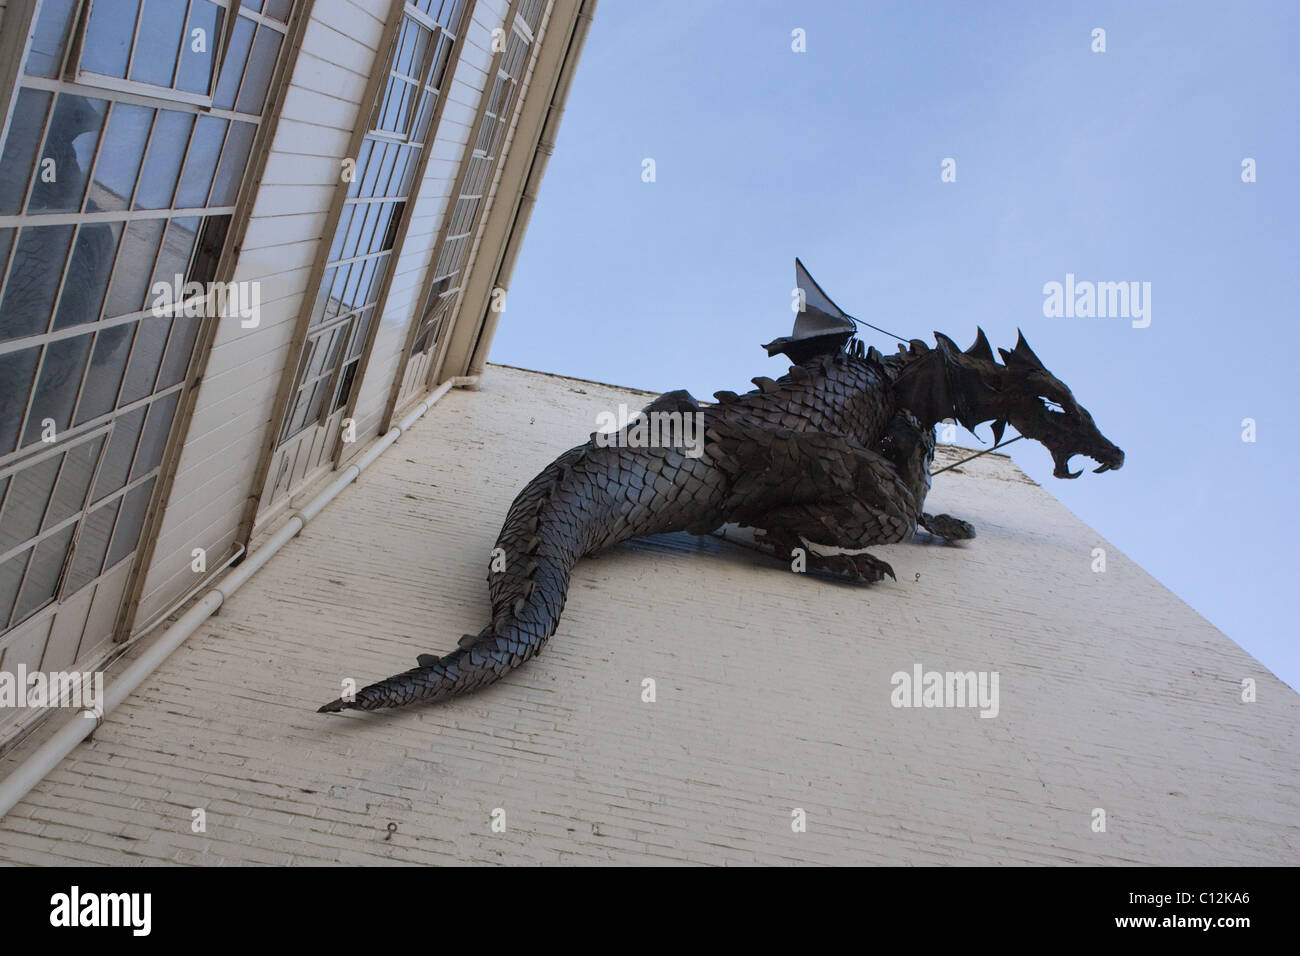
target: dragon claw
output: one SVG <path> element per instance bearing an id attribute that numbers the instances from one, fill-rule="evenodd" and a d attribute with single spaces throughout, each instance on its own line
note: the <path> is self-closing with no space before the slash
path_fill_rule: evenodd
<path id="1" fill-rule="evenodd" d="M 951 541 L 956 540 L 968 540 L 976 537 L 975 529 L 970 523 L 962 519 L 946 514 L 932 515 L 923 513 L 920 524 L 933 534 Z"/>
<path id="2" fill-rule="evenodd" d="M 889 564 L 865 553 L 852 554 L 811 555 L 810 566 L 822 570 L 844 575 L 861 583 L 875 583 L 881 581 L 887 575 L 897 581 L 896 574 Z"/>

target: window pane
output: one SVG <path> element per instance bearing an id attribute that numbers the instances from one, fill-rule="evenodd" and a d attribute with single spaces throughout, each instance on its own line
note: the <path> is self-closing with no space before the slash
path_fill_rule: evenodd
<path id="1" fill-rule="evenodd" d="M 150 404 L 144 430 L 128 480 L 133 481 L 158 466 L 161 460 L 179 397 L 179 390 Z"/>
<path id="2" fill-rule="evenodd" d="M 86 206 L 87 212 L 124 210 L 128 207 L 140 167 L 153 117 L 154 109 L 115 102 L 110 115 L 104 145 L 100 152 Z"/>
<path id="3" fill-rule="evenodd" d="M 430 83 L 435 89 L 441 90 L 445 79 L 446 70 L 449 62 L 452 45 L 452 40 L 444 34 L 440 39 L 440 43 L 434 68 L 431 72 Z"/>
<path id="4" fill-rule="evenodd" d="M 437 99 L 437 95 L 426 91 L 422 94 L 419 114 L 411 136 L 412 141 L 422 143 L 427 141 L 429 125 Z"/>
<path id="5" fill-rule="evenodd" d="M 62 455 L 55 454 L 15 474 L 12 478 L 12 486 L 6 498 L 3 515 L 0 519 L 0 553 L 10 550 L 35 536 L 38 532 L 53 489 Z"/>
<path id="6" fill-rule="evenodd" d="M 210 90 L 222 20 L 222 11 L 209 0 L 194 0 L 182 44 L 180 61 L 177 73 L 176 88 L 188 92 L 207 95 Z"/>
<path id="7" fill-rule="evenodd" d="M 10 559 L 0 566 L 0 629 L 6 628 L 23 574 L 28 560 L 31 554 L 30 550 L 19 554 Z"/>
<path id="8" fill-rule="evenodd" d="M 41 333 L 47 330 L 59 282 L 74 230 L 72 225 L 42 227 L 28 227 L 21 230 L 18 243 L 13 256 L 3 298 L 0 302 L 0 341 Z"/>
<path id="9" fill-rule="evenodd" d="M 358 267 L 355 263 L 339 268 L 335 276 L 334 282 L 330 290 L 331 305 L 327 312 L 327 316 L 334 317 L 345 311 L 347 307 L 343 303 L 343 298 L 348 282 L 351 271 Z"/>
<path id="10" fill-rule="evenodd" d="M 398 72 L 409 76 L 413 74 L 412 62 L 418 40 L 419 26 L 413 21 L 408 18 L 404 18 L 399 31 L 399 37 L 393 59 L 392 68 Z"/>
<path id="11" fill-rule="evenodd" d="M 385 257 L 379 257 L 365 261 L 357 289 L 356 302 L 359 306 L 373 301 L 372 289 L 373 281 L 379 263 L 387 261 Z"/>
<path id="12" fill-rule="evenodd" d="M 468 0 L 444 0 L 443 9 L 437 21 L 448 29 L 454 31 L 460 28 Z"/>
<path id="13" fill-rule="evenodd" d="M 181 0 L 145 0 L 130 75 L 131 80 L 166 87 L 171 87 L 182 36 L 186 4 Z"/>
<path id="14" fill-rule="evenodd" d="M 329 253 L 326 261 L 335 261 L 343 257 L 342 252 L 344 245 L 344 241 L 348 234 L 356 207 L 354 203 L 346 203 L 341 212 L 339 221 Z M 0 244 L 0 256 L 4 251 L 4 247 Z"/>
<path id="15" fill-rule="evenodd" d="M 11 125 L 0 166 L 6 173 L 0 177 L 0 215 L 19 214 L 29 184 L 34 181 L 36 174 L 34 161 L 40 141 L 42 128 L 52 95 L 48 92 L 23 88 L 19 92 L 12 116 Z"/>
<path id="16" fill-rule="evenodd" d="M 232 122 L 209 201 L 210 206 L 232 206 L 237 197 L 256 127 L 254 123 Z"/>
<path id="17" fill-rule="evenodd" d="M 259 27 L 246 68 L 243 86 L 240 92 L 236 110 L 242 112 L 260 114 L 264 105 L 271 77 L 277 58 L 281 42 L 281 34 L 265 27 Z"/>
<path id="18" fill-rule="evenodd" d="M 68 94 L 59 94 L 50 122 L 28 205 L 28 212 L 75 212 L 80 210 L 91 165 L 107 108 L 107 101 Z"/>
<path id="19" fill-rule="evenodd" d="M 344 289 L 342 296 L 342 305 L 345 310 L 352 310 L 362 303 L 358 298 L 360 285 L 367 263 L 359 262 L 353 264 L 350 271 L 347 284 Z"/>
<path id="20" fill-rule="evenodd" d="M 474 157 L 470 163 L 470 171 L 467 177 L 466 193 L 477 195 L 482 195 L 487 181 L 488 175 L 491 170 L 491 160 L 486 157 Z"/>
<path id="21" fill-rule="evenodd" d="M 365 254 L 375 249 L 375 236 L 382 211 L 382 203 L 370 203 L 358 210 L 358 215 L 363 216 L 363 223 L 357 243 L 355 254 Z"/>
<path id="22" fill-rule="evenodd" d="M 390 132 L 405 132 L 406 103 L 412 86 L 404 81 L 390 77 L 384 96 L 384 101 L 379 124 L 377 128 Z"/>
<path id="23" fill-rule="evenodd" d="M 338 327 L 327 332 L 320 334 L 312 339 L 308 346 L 308 356 L 305 366 L 306 372 L 301 378 L 305 381 L 318 377 L 322 372 L 329 357 L 331 347 L 338 334 Z"/>
<path id="24" fill-rule="evenodd" d="M 186 281 L 199 225 L 201 221 L 198 217 L 184 217 L 171 220 L 168 224 L 154 271 L 152 284 L 161 281 L 174 285 L 179 275 L 182 283 Z"/>
<path id="25" fill-rule="evenodd" d="M 13 621 L 17 623 L 45 605 L 54 597 L 76 525 L 74 524 L 38 543 L 33 556 L 19 598 L 15 605 Z"/>
<path id="26" fill-rule="evenodd" d="M 255 26 L 250 20 L 241 17 L 236 20 L 231 39 L 224 55 L 222 68 L 213 101 L 215 107 L 221 109 L 233 109 L 238 88 L 245 69 L 245 65 L 252 42 Z"/>
<path id="27" fill-rule="evenodd" d="M 334 267 L 326 269 L 320 286 L 318 290 L 310 324 L 317 325 L 329 317 L 330 313 L 329 306 L 329 290 L 338 270 Z"/>
<path id="28" fill-rule="evenodd" d="M 396 109 L 393 125 L 387 128 L 396 133 L 405 134 L 410 126 L 410 115 L 414 108 L 418 94 L 416 87 L 410 83 L 400 82 L 400 100 L 396 100 Z"/>
<path id="29" fill-rule="evenodd" d="M 131 349 L 131 334 L 135 329 L 135 324 L 128 323 L 124 325 L 113 325 L 106 329 L 100 329 L 99 337 L 95 339 L 95 351 L 91 353 L 90 368 L 86 373 L 86 384 L 82 389 L 81 401 L 77 407 L 77 425 L 108 413 L 117 407 L 117 389 L 122 383 L 122 372 L 126 367 L 126 359 Z"/>
<path id="30" fill-rule="evenodd" d="M 204 216 L 189 271 L 189 280 L 205 284 L 213 281 L 232 217 L 228 215 Z"/>
<path id="31" fill-rule="evenodd" d="M 200 318 L 180 317 L 173 326 L 157 384 L 159 390 L 175 385 L 182 380 L 188 367 L 201 322 Z"/>
<path id="32" fill-rule="evenodd" d="M 405 202 L 398 202 L 391 205 L 388 211 L 388 220 L 382 248 L 389 250 L 393 249 L 398 231 L 400 227 L 406 204 Z"/>
<path id="33" fill-rule="evenodd" d="M 120 416 L 114 420 L 107 453 L 101 465 L 92 496 L 93 503 L 118 490 L 126 483 L 126 479 L 139 437 L 146 409 L 142 407 Z"/>
<path id="34" fill-rule="evenodd" d="M 44 0 L 26 63 L 26 72 L 31 75 L 53 78 L 58 76 L 68 35 L 76 0 Z M 0 608 L 0 619 L 3 615 L 3 608 Z"/>
<path id="35" fill-rule="evenodd" d="M 359 357 L 365 345 L 369 330 L 370 319 L 373 314 L 373 309 L 367 309 L 361 316 L 353 336 L 351 346 L 347 355 L 351 360 Z"/>
<path id="36" fill-rule="evenodd" d="M 117 396 L 128 356 L 135 324 L 128 323 L 99 330 L 76 416 L 76 425 L 112 411 L 117 405 Z"/>
<path id="37" fill-rule="evenodd" d="M 414 55 L 411 60 L 409 68 L 401 71 L 412 77 L 419 83 L 423 83 L 429 56 L 431 52 L 430 47 L 434 32 L 421 26 L 411 24 L 415 27 L 416 33 Z"/>
<path id="38" fill-rule="evenodd" d="M 144 308 L 156 256 L 166 221 L 162 219 L 135 220 L 129 223 L 123 237 L 114 275 L 110 285 L 104 312 L 104 317 L 112 317 L 138 311 Z"/>
<path id="39" fill-rule="evenodd" d="M 199 120 L 189 151 L 175 202 L 176 208 L 191 208 L 204 206 L 210 189 L 228 124 L 227 120 L 210 116 L 201 116 Z"/>
<path id="40" fill-rule="evenodd" d="M 423 354 L 428 344 L 431 330 L 429 327 L 425 327 L 417 337 L 412 346 L 412 356 Z"/>
<path id="41" fill-rule="evenodd" d="M 67 452 L 42 527 L 47 529 L 70 517 L 82 509 L 105 437 L 101 436 L 81 442 Z"/>
<path id="42" fill-rule="evenodd" d="M 368 216 L 373 218 L 374 210 L 374 204 L 354 204 L 351 208 L 353 212 L 352 217 L 348 225 L 348 232 L 339 258 L 350 258 L 357 255 L 363 251 L 362 242 Z"/>
<path id="43" fill-rule="evenodd" d="M 311 399 L 304 404 L 300 418 L 299 427 L 294 431 L 299 431 L 309 425 L 314 425 L 318 422 L 321 409 L 329 389 L 329 378 L 318 380 L 311 388 Z"/>
<path id="44" fill-rule="evenodd" d="M 265 15 L 281 22 L 287 22 L 293 4 L 293 0 L 267 0 L 266 7 L 264 11 Z"/>
<path id="45" fill-rule="evenodd" d="M 191 114 L 172 111 L 160 110 L 156 116 L 147 158 L 141 173 L 140 184 L 133 209 L 162 209 L 170 206 L 194 120 Z"/>
<path id="46" fill-rule="evenodd" d="M 369 158 L 375 144 L 373 140 L 364 140 L 358 152 L 356 167 L 358 171 L 364 172 L 369 162 Z M 361 196 L 362 176 L 354 175 L 348 189 L 347 197 L 352 198 Z"/>
<path id="47" fill-rule="evenodd" d="M 76 543 L 74 556 L 63 591 L 64 596 L 70 595 L 98 576 L 101 569 L 114 523 L 122 500 L 114 499 L 83 518 L 80 523 L 80 533 Z"/>
<path id="48" fill-rule="evenodd" d="M 15 445 L 23 418 L 41 348 L 39 346 L 0 356 L 0 454 L 10 452 Z"/>
<path id="49" fill-rule="evenodd" d="M 82 69 L 110 76 L 125 78 L 135 24 L 139 10 L 138 0 L 94 0 L 86 31 L 81 60 Z"/>
<path id="50" fill-rule="evenodd" d="M 99 319 L 122 228 L 122 223 L 91 223 L 80 226 L 74 250 L 67 269 L 68 274 L 60 298 L 53 328 L 60 329 L 83 323 L 95 322 Z"/>
<path id="51" fill-rule="evenodd" d="M 377 175 L 377 195 L 392 195 L 388 190 L 388 184 L 399 153 L 404 148 L 394 144 L 388 144 L 385 148 L 379 163 L 379 167 Z"/>
<path id="52" fill-rule="evenodd" d="M 146 515 L 151 494 L 156 479 L 152 478 L 125 495 L 105 564 L 106 568 L 112 567 L 135 550 L 138 543 L 141 528 Z"/>
<path id="53" fill-rule="evenodd" d="M 52 420 L 58 433 L 70 425 L 72 412 L 90 353 L 92 333 L 73 338 L 60 340 L 47 345 L 23 440 L 24 446 L 41 440 L 45 419 Z"/>
<path id="54" fill-rule="evenodd" d="M 130 361 L 118 405 L 128 404 L 152 394 L 166 341 L 173 319 L 169 316 L 148 316 L 139 321 Z"/>
<path id="55" fill-rule="evenodd" d="M 338 394 L 331 408 L 331 412 L 343 407 L 349 399 L 358 364 L 353 362 L 346 367 L 341 374 Z"/>

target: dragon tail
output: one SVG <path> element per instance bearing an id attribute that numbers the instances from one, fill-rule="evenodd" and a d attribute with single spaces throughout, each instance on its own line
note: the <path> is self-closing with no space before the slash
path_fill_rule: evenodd
<path id="1" fill-rule="evenodd" d="M 463 635 L 457 649 L 442 657 L 419 655 L 419 666 L 363 688 L 351 699 L 339 698 L 319 708 L 319 713 L 353 709 L 374 710 L 455 696 L 492 683 L 537 654 L 556 629 L 567 594 L 570 572 L 587 548 L 595 512 L 596 482 L 584 469 L 574 470 L 588 449 L 581 445 L 555 461 L 525 487 L 512 504 L 493 553 L 488 578 L 493 610 L 492 621 L 476 635 Z"/>

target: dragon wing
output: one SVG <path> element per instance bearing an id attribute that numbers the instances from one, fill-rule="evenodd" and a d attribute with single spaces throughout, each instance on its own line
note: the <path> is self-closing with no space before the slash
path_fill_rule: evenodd
<path id="1" fill-rule="evenodd" d="M 771 357 L 784 352 L 795 363 L 801 363 L 815 356 L 839 352 L 856 331 L 855 322 L 835 304 L 810 275 L 800 260 L 795 258 L 796 285 L 802 294 L 803 309 L 797 313 L 792 334 L 777 339 L 763 346 Z"/>

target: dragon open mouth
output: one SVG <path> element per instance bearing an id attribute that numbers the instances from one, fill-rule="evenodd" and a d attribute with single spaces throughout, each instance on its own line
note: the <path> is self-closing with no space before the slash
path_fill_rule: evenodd
<path id="1" fill-rule="evenodd" d="M 1082 469 L 1075 471 L 1069 471 L 1069 465 L 1071 458 L 1078 454 L 1091 458 L 1098 463 L 1098 467 L 1093 469 L 1093 473 L 1102 473 L 1112 470 L 1117 470 L 1122 467 L 1124 460 L 1124 453 L 1118 448 L 1095 452 L 1070 451 L 1052 452 L 1054 464 L 1053 477 L 1067 479 L 1077 479 L 1082 473 Z"/>

